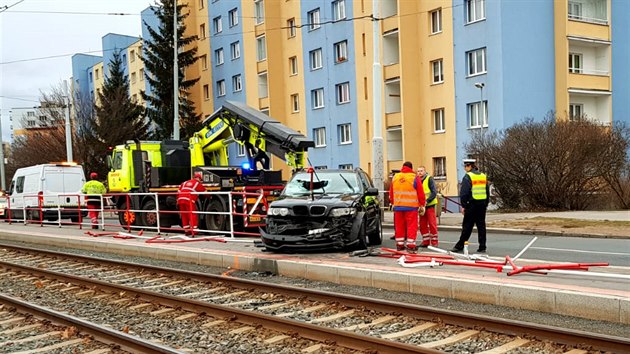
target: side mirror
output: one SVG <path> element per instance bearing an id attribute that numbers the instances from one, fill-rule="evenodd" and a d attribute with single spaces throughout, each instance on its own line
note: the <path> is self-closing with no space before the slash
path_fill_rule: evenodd
<path id="1" fill-rule="evenodd" d="M 377 188 L 371 187 L 367 189 L 366 194 L 368 196 L 378 196 L 379 194 L 379 190 Z"/>
<path id="2" fill-rule="evenodd" d="M 108 155 L 106 159 L 108 168 L 110 171 L 114 171 L 112 158 L 111 155 Z"/>

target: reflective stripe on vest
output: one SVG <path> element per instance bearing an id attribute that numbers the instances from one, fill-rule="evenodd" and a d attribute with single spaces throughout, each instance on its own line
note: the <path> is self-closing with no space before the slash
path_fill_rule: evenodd
<path id="1" fill-rule="evenodd" d="M 394 206 L 418 208 L 419 204 L 416 191 L 413 186 L 416 175 L 413 173 L 399 173 L 394 176 L 393 182 L 394 200 Z"/>
<path id="2" fill-rule="evenodd" d="M 487 178 L 485 174 L 481 173 L 476 174 L 468 171 L 467 175 L 470 177 L 472 186 L 471 191 L 473 200 L 486 200 L 487 198 L 486 188 L 487 184 Z"/>
<path id="3" fill-rule="evenodd" d="M 426 198 L 428 199 L 431 193 L 431 191 L 429 187 L 429 181 L 430 175 L 428 174 L 426 174 L 424 179 L 422 183 L 423 184 L 423 188 Z M 438 204 L 437 203 L 437 194 L 436 197 L 430 202 L 426 204 L 426 206 L 430 206 Z"/>

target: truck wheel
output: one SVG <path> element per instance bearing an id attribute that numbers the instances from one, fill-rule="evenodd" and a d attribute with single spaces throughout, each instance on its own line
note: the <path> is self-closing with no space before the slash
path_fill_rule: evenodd
<path id="1" fill-rule="evenodd" d="M 205 228 L 208 230 L 215 230 L 222 231 L 226 230 L 228 215 L 224 214 L 204 214 L 201 221 L 205 222 Z M 219 213 L 223 213 L 227 211 L 223 201 L 217 198 L 213 198 L 210 202 L 206 204 L 204 211 L 206 212 Z"/>
<path id="2" fill-rule="evenodd" d="M 136 214 L 132 211 L 127 211 L 127 206 L 126 202 L 122 202 L 118 207 L 118 216 L 119 222 L 123 227 L 123 228 L 127 229 L 127 225 L 132 226 L 136 225 Z"/>
<path id="3" fill-rule="evenodd" d="M 148 200 L 144 202 L 142 208 L 142 212 L 140 216 L 141 220 L 141 225 L 149 228 L 147 229 L 152 229 L 157 228 L 157 218 L 156 205 L 153 200 Z"/>

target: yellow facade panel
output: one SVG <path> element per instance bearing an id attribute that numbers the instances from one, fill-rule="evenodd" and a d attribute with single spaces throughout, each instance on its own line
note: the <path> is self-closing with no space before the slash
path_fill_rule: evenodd
<path id="1" fill-rule="evenodd" d="M 586 75 L 569 73 L 568 78 L 568 88 L 575 88 L 591 90 L 611 91 L 611 76 Z"/>
<path id="2" fill-rule="evenodd" d="M 390 127 L 401 126 L 402 124 L 402 115 L 399 111 L 394 113 L 388 113 L 385 115 L 386 127 Z"/>
<path id="3" fill-rule="evenodd" d="M 398 64 L 385 65 L 383 68 L 384 74 L 384 79 L 387 80 L 393 79 L 399 77 L 400 77 L 400 64 L 396 63 Z"/>
<path id="4" fill-rule="evenodd" d="M 394 17 L 390 17 L 383 19 L 382 24 L 382 29 L 383 33 L 386 33 L 398 29 L 399 25 L 399 18 L 396 16 L 392 16 Z"/>
<path id="5" fill-rule="evenodd" d="M 569 20 L 567 23 L 567 35 L 571 36 L 587 38 L 609 41 L 611 40 L 611 30 L 610 26 L 606 25 L 602 25 L 585 22 L 576 21 Z"/>

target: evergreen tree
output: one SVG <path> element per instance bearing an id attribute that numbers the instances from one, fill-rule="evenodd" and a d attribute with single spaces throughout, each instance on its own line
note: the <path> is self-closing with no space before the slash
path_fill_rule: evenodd
<path id="1" fill-rule="evenodd" d="M 145 118 L 144 113 L 144 108 L 140 105 L 132 101 L 129 95 L 129 87 L 128 78 L 124 73 L 122 66 L 122 62 L 120 51 L 116 51 L 113 55 L 112 60 L 109 64 L 109 74 L 105 79 L 102 90 L 98 94 L 98 103 L 95 108 L 96 114 L 95 121 L 93 125 L 94 132 L 98 141 L 104 146 L 104 152 L 107 147 L 117 145 L 133 139 L 146 139 L 148 135 L 148 128 L 149 124 Z"/>
<path id="2" fill-rule="evenodd" d="M 146 38 L 143 43 L 143 54 L 142 58 L 145 68 L 145 77 L 151 88 L 150 95 L 143 91 L 142 95 L 147 104 L 147 116 L 154 125 L 153 138 L 159 140 L 170 139 L 172 135 L 174 118 L 173 113 L 173 58 L 173 14 L 174 0 L 157 0 L 156 5 L 152 9 L 159 22 L 159 26 L 157 30 L 144 23 L 147 28 L 151 38 Z M 184 80 L 185 69 L 196 62 L 197 47 L 191 45 L 197 40 L 196 36 L 182 36 L 186 29 L 184 20 L 189 14 L 182 11 L 187 5 L 177 5 L 178 20 L 177 43 L 179 50 L 178 54 L 179 84 L 179 111 L 180 137 L 185 138 L 201 128 L 200 116 L 196 112 L 194 105 L 188 98 L 188 91 L 199 79 L 198 77 Z"/>

